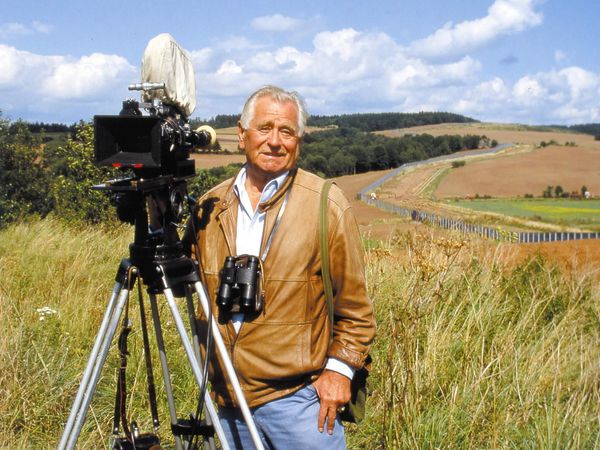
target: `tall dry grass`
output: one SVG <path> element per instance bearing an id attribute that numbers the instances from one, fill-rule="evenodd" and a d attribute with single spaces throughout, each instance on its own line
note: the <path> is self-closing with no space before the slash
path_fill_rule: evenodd
<path id="1" fill-rule="evenodd" d="M 359 426 L 348 426 L 349 448 L 598 448 L 600 444 L 600 294 L 594 274 L 568 274 L 537 257 L 516 266 L 508 266 L 496 255 L 482 256 L 471 243 L 425 236 L 406 235 L 368 250 L 368 279 L 378 321 L 378 336 L 372 352 L 374 359 L 367 419 Z M 54 219 L 12 225 L 0 234 L 0 448 L 23 449 L 56 447 L 114 283 L 115 271 L 133 236 L 129 226 L 113 230 L 67 226 Z M 117 351 L 112 348 L 79 441 L 80 448 L 107 448 L 113 410 Z M 166 336 L 178 404 L 182 416 L 195 408 L 196 387 L 164 307 Z M 144 389 L 145 378 L 138 325 L 130 339 L 129 385 L 134 393 L 128 407 L 146 431 L 150 429 Z M 162 400 L 160 407 L 164 442 L 169 442 L 167 407 Z M 165 398 L 159 377 L 157 384 L 159 397 Z"/>
<path id="2" fill-rule="evenodd" d="M 372 395 L 369 401 L 369 416 L 364 424 L 352 430 L 351 443 L 354 448 L 546 448 L 567 449 L 598 448 L 600 444 L 600 294 L 596 267 L 583 274 L 567 274 L 543 259 L 534 257 L 516 266 L 507 266 L 497 253 L 482 258 L 475 245 L 458 240 L 406 235 L 387 246 L 370 249 L 368 266 L 371 294 L 375 305 L 378 324 L 378 338 L 374 350 L 375 365 L 371 380 Z"/>
<path id="3" fill-rule="evenodd" d="M 67 226 L 58 220 L 47 219 L 12 226 L 0 232 L 0 374 L 0 448 L 23 449 L 56 448 L 111 294 L 117 269 L 122 258 L 128 255 L 128 245 L 133 239 L 131 227 L 119 226 L 114 231 L 95 227 Z M 110 351 L 79 441 L 80 448 L 109 448 L 118 362 L 118 352 L 114 344 Z M 129 339 L 128 388 L 133 393 L 127 407 L 146 432 L 151 429 L 145 387 L 145 374 L 137 304 L 134 300 L 130 309 L 134 329 Z M 194 383 L 166 306 L 161 303 L 161 314 L 165 327 L 165 340 L 169 353 L 175 393 L 182 408 L 182 417 L 194 410 Z M 160 405 L 161 418 L 165 421 L 164 430 L 168 430 L 168 416 L 166 405 L 163 400 Z M 158 357 L 154 356 L 155 378 L 160 376 Z M 162 381 L 158 378 L 157 395 L 164 397 Z M 179 305 L 185 321 L 185 305 Z M 151 342 L 154 333 L 150 327 Z"/>

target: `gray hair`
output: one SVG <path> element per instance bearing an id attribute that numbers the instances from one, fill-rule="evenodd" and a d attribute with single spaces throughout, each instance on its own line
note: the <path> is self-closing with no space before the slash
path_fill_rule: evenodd
<path id="1" fill-rule="evenodd" d="M 295 91 L 286 91 L 279 87 L 271 85 L 267 85 L 254 92 L 248 99 L 244 105 L 240 119 L 240 124 L 243 129 L 248 129 L 255 113 L 255 104 L 258 98 L 266 96 L 270 97 L 280 103 L 293 102 L 296 106 L 298 110 L 298 133 L 299 137 L 303 136 L 309 115 L 307 111 L 305 103 L 301 96 Z"/>

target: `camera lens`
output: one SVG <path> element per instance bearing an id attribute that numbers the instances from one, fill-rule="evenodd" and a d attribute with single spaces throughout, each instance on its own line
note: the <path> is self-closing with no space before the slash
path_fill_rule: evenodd
<path id="1" fill-rule="evenodd" d="M 259 267 L 258 258 L 251 255 L 248 259 L 246 268 L 244 269 L 244 283 L 242 286 L 240 297 L 240 309 L 244 312 L 255 312 L 256 297 L 256 293 L 259 274 Z"/>
<path id="2" fill-rule="evenodd" d="M 235 281 L 235 276 L 236 270 L 235 265 L 235 261 L 233 257 L 227 257 L 220 274 L 220 285 L 217 299 L 217 303 L 220 308 L 226 311 L 231 310 L 233 303 L 233 288 Z"/>

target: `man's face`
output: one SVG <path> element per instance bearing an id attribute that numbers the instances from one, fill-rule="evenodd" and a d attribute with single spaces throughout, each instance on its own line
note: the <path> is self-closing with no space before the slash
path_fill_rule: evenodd
<path id="1" fill-rule="evenodd" d="M 279 103 L 267 95 L 256 100 L 253 118 L 248 129 L 244 130 L 238 124 L 239 147 L 245 151 L 248 165 L 248 170 L 266 180 L 273 179 L 294 167 L 299 155 L 298 120 L 298 111 L 294 102 Z"/>

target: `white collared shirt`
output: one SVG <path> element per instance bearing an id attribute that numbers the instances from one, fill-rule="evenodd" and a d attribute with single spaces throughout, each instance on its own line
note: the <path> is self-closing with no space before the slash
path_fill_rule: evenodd
<path id="1" fill-rule="evenodd" d="M 236 230 L 236 249 L 238 255 L 248 254 L 249 255 L 259 256 L 261 247 L 266 212 L 260 212 L 258 206 L 254 210 L 251 204 L 250 199 L 245 187 L 247 172 L 245 165 L 238 174 L 234 182 L 234 191 L 237 196 L 239 201 L 237 225 Z M 288 176 L 289 172 L 285 173 L 267 183 L 262 191 L 261 196 L 257 205 L 270 200 L 277 191 L 283 184 Z M 329 358 L 326 365 L 327 369 L 335 371 L 342 374 L 351 379 L 354 373 L 354 369 L 343 362 L 333 358 Z M 244 318 L 244 313 L 233 313 L 232 320 L 236 332 L 238 333 Z M 286 208 L 284 204 L 281 208 Z"/>

